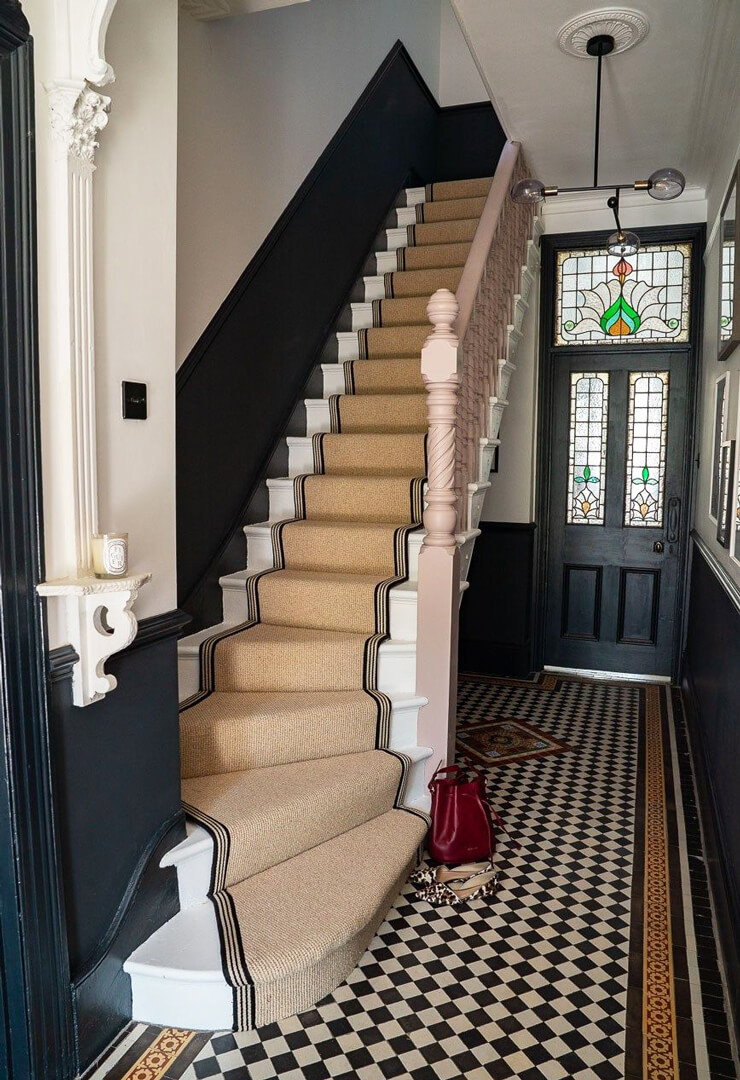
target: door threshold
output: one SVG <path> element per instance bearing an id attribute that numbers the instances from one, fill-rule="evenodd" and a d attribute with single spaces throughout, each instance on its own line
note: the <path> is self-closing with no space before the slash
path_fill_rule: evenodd
<path id="1" fill-rule="evenodd" d="M 658 683 L 671 684 L 671 676 L 649 675 L 611 671 L 596 670 L 544 665 L 544 670 L 551 673 L 576 676 L 580 677 L 612 681 L 624 681 L 644 683 Z"/>

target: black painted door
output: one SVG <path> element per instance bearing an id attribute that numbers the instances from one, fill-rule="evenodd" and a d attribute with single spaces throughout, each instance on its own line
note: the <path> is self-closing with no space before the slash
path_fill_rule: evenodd
<path id="1" fill-rule="evenodd" d="M 686 454 L 687 351 L 612 349 L 553 353 L 553 417 L 550 453 L 550 491 L 545 664 L 560 667 L 665 676 L 671 675 L 680 586 L 681 547 L 686 525 L 682 495 Z"/>

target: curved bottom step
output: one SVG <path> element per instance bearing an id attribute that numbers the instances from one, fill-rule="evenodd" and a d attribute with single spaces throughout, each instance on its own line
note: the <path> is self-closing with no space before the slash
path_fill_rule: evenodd
<path id="1" fill-rule="evenodd" d="M 424 819 L 402 810 L 393 810 L 242 882 L 230 890 L 242 935 L 243 950 L 254 985 L 254 1027 L 306 1010 L 337 986 L 352 970 L 364 952 L 406 878 L 427 828 Z M 209 900 L 180 912 L 139 947 L 123 965 L 132 982 L 133 1020 L 189 1029 L 223 1030 L 233 1027 L 233 997 L 223 973 L 215 908 Z"/>

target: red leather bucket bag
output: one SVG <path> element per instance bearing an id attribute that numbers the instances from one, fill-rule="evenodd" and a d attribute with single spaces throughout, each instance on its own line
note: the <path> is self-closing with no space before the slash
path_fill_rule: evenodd
<path id="1" fill-rule="evenodd" d="M 479 770 L 454 765 L 437 769 L 429 784 L 432 797 L 432 825 L 428 841 L 429 854 L 434 861 L 450 866 L 473 861 L 493 859 L 496 843 L 491 816 L 491 811 L 486 798 L 485 777 Z"/>

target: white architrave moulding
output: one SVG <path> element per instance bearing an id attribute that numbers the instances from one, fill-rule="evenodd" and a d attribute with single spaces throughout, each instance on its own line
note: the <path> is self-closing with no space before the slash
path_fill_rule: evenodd
<path id="1" fill-rule="evenodd" d="M 87 706 L 100 699 L 117 685 L 115 677 L 104 672 L 104 665 L 110 656 L 128 646 L 136 637 L 137 621 L 131 610 L 139 589 L 151 578 L 148 573 L 119 579 L 77 578 L 46 582 L 38 585 L 38 592 L 44 597 L 56 597 L 58 602 L 64 605 L 66 624 L 70 641 L 80 659 L 73 668 L 73 701 L 76 706 Z"/>
<path id="2" fill-rule="evenodd" d="M 115 687 L 116 679 L 104 673 L 105 660 L 132 642 L 138 625 L 131 609 L 139 590 L 151 577 L 146 573 L 119 579 L 96 579 L 92 572 L 92 536 L 98 532 L 97 459 L 94 331 L 93 178 L 99 135 L 107 125 L 111 99 L 89 85 L 105 86 L 114 81 L 115 73 L 104 57 L 105 38 L 116 0 L 58 0 L 56 7 L 57 28 L 54 64 L 44 85 L 50 106 L 53 153 L 47 180 L 52 198 L 51 279 L 59 284 L 58 300 L 52 310 L 50 370 L 54 379 L 69 387 L 69 406 L 62 394 L 58 408 L 64 412 L 64 436 L 72 450 L 71 464 L 49 479 L 73 493 L 65 529 L 65 546 L 68 577 L 40 584 L 37 591 L 61 605 L 70 642 L 80 656 L 73 673 L 73 699 L 77 706 L 87 706 Z"/>

